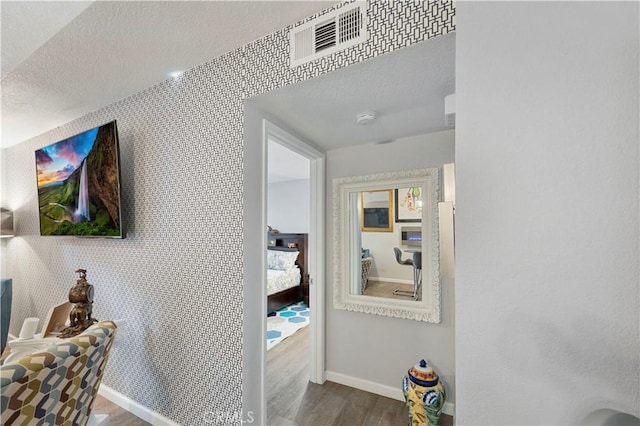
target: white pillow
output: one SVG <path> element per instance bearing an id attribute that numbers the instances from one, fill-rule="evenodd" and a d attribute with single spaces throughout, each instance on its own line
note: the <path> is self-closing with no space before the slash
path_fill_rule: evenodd
<path id="1" fill-rule="evenodd" d="M 298 256 L 299 252 L 297 251 L 284 251 L 268 250 L 267 259 L 267 269 L 286 271 L 290 269 L 295 268 L 295 262 Z"/>

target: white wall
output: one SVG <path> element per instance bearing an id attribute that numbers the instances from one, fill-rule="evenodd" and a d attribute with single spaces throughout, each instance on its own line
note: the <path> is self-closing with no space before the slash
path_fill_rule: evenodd
<path id="1" fill-rule="evenodd" d="M 273 183 L 268 184 L 268 196 L 267 223 L 273 228 L 277 229 L 282 233 L 308 233 L 310 224 L 310 182 L 308 179 Z"/>
<path id="2" fill-rule="evenodd" d="M 446 387 L 449 402 L 455 402 L 454 376 L 454 325 L 453 282 L 446 280 L 442 283 L 442 324 L 436 324 L 333 309 L 333 295 L 332 282 L 328 282 L 326 296 L 326 365 L 328 371 L 346 375 L 391 387 L 399 390 L 402 378 L 410 367 L 422 358 L 429 359 L 440 374 Z M 333 178 L 440 166 L 453 161 L 455 135 L 453 130 L 403 139 L 390 144 L 357 146 L 327 152 L 327 206 L 332 206 L 331 182 Z M 331 259 L 333 251 L 332 238 L 333 230 L 331 217 L 327 217 L 327 259 Z M 333 277 L 333 264 L 327 262 L 326 277 Z"/>
<path id="3" fill-rule="evenodd" d="M 640 397 L 639 360 L 639 132 L 638 128 L 639 56 L 638 3 L 578 2 L 457 2 L 457 14 L 456 245 L 456 357 L 457 425 L 578 424 L 592 410 L 609 407 L 638 415 Z"/>
<path id="4" fill-rule="evenodd" d="M 369 278 L 374 281 L 388 281 L 397 282 L 393 280 L 404 281 L 409 284 L 413 284 L 413 269 L 407 266 L 398 264 L 393 251 L 393 247 L 401 247 L 401 233 L 400 231 L 403 226 L 421 226 L 421 223 L 394 223 L 393 232 L 362 232 L 362 247 L 370 250 L 373 260 Z M 411 256 L 405 253 L 402 258 L 407 258 Z"/>

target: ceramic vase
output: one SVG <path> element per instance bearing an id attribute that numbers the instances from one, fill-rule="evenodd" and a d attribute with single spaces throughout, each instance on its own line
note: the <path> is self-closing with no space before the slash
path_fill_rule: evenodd
<path id="1" fill-rule="evenodd" d="M 438 426 L 439 420 L 446 397 L 445 390 L 437 374 L 433 369 L 425 360 L 421 360 L 408 371 L 407 375 L 403 378 L 402 387 L 409 419 L 409 425 L 414 426 Z"/>

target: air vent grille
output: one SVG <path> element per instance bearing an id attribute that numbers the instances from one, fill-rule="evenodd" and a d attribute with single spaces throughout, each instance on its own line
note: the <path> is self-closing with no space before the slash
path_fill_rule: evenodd
<path id="1" fill-rule="evenodd" d="M 295 56 L 294 60 L 298 61 L 310 55 L 314 55 L 314 43 L 313 37 L 314 29 L 311 27 L 305 30 L 295 33 L 294 45 L 296 45 Z"/>
<path id="2" fill-rule="evenodd" d="M 362 27 L 362 16 L 359 9 L 354 9 L 339 15 L 340 40 L 339 41 L 340 43 L 344 43 L 352 39 L 359 37 Z"/>
<path id="3" fill-rule="evenodd" d="M 316 27 L 315 32 L 315 53 L 325 49 L 336 46 L 336 21 L 331 21 L 327 23 Z"/>
<path id="4" fill-rule="evenodd" d="M 291 52 L 290 57 L 290 66 L 294 67 L 330 54 L 364 42 L 367 36 L 366 27 L 366 2 L 355 2 L 321 16 L 291 30 L 290 37 Z"/>

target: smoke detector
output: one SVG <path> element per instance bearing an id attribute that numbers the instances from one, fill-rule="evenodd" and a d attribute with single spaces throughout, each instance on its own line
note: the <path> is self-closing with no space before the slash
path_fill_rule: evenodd
<path id="1" fill-rule="evenodd" d="M 374 122 L 377 118 L 376 112 L 372 111 L 368 111 L 370 112 L 364 112 L 356 115 L 356 120 L 357 124 L 362 125 L 366 125 Z"/>
<path id="2" fill-rule="evenodd" d="M 445 125 L 449 127 L 455 127 L 456 106 L 455 97 L 455 93 L 445 97 L 444 102 Z"/>

